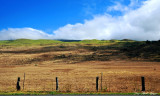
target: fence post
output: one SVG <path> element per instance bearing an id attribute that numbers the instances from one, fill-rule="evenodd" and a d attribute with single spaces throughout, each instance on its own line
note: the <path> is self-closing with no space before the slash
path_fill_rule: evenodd
<path id="1" fill-rule="evenodd" d="M 142 85 L 142 91 L 145 91 L 145 78 L 143 77 L 141 77 Z"/>
<path id="2" fill-rule="evenodd" d="M 17 85 L 16 86 L 18 92 L 20 90 L 20 86 L 19 81 L 20 83 L 20 77 L 18 77 L 17 81 Z"/>
<path id="3" fill-rule="evenodd" d="M 56 91 L 58 91 L 58 77 L 56 77 Z"/>
<path id="4" fill-rule="evenodd" d="M 96 80 L 96 89 L 98 93 L 98 83 L 99 77 L 97 75 Z"/>
<path id="5" fill-rule="evenodd" d="M 101 92 L 102 90 L 102 77 L 103 73 L 101 71 Z"/>
<path id="6" fill-rule="evenodd" d="M 23 85 L 23 89 L 24 91 L 24 87 L 25 79 L 25 74 L 24 72 L 24 76 Z"/>

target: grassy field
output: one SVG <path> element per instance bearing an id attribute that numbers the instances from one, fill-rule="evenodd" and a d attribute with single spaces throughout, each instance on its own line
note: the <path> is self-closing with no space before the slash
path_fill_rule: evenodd
<path id="1" fill-rule="evenodd" d="M 19 40 L 0 41 L 0 91 L 5 92 L 12 92 L 16 91 L 16 87 L 17 77 L 21 77 L 20 86 L 21 84 L 21 90 L 25 92 L 30 91 L 55 91 L 55 77 L 58 77 L 59 81 L 59 92 L 81 92 L 79 93 L 88 92 L 96 92 L 96 77 L 99 76 L 99 91 L 104 92 L 111 93 L 115 92 L 122 93 L 130 93 L 141 92 L 141 76 L 145 76 L 146 86 L 146 92 L 152 92 L 159 93 L 160 91 L 160 41 L 145 41 L 121 40 L 92 40 L 72 41 L 63 42 L 65 41 L 49 40 L 39 40 L 17 39 Z M 25 74 L 25 81 L 24 78 L 24 72 Z M 24 88 L 22 87 L 24 82 Z M 102 85 L 102 91 L 101 88 L 101 83 Z M 100 82 L 102 78 L 102 83 Z"/>

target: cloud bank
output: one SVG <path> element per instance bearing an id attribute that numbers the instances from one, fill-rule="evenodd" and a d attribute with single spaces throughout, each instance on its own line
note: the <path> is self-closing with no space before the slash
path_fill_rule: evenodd
<path id="1" fill-rule="evenodd" d="M 119 3 L 117 3 L 113 6 L 108 7 L 107 11 L 119 11 L 123 13 L 123 15 L 119 16 L 113 16 L 107 13 L 107 12 L 102 15 L 95 15 L 93 19 L 91 20 L 85 20 L 84 24 L 78 23 L 77 23 L 73 25 L 72 24 L 68 24 L 65 26 L 61 27 L 53 32 L 55 34 L 50 35 L 42 31 L 30 28 L 10 28 L 7 30 L 1 30 L 0 33 L 0 40 L 15 39 L 23 38 L 32 39 L 76 39 L 80 40 L 87 39 L 107 39 L 105 40 L 114 39 L 123 39 L 144 40 L 159 40 L 160 38 L 160 9 L 160 0 L 151 0 L 143 1 L 143 2 L 139 8 L 136 9 L 132 6 L 136 5 L 134 1 L 132 0 L 131 4 L 127 6 L 122 5 Z"/>
<path id="2" fill-rule="evenodd" d="M 7 40 L 22 39 L 22 38 L 25 39 L 23 38 L 28 39 L 51 39 L 54 37 L 51 35 L 47 34 L 42 31 L 31 28 L 8 28 L 6 31 L 5 29 L 0 31 L 0 40 Z"/>

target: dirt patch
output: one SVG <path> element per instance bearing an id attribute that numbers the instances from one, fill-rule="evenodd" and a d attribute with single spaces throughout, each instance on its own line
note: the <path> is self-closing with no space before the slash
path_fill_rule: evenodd
<path id="1" fill-rule="evenodd" d="M 53 69 L 55 70 L 51 70 L 51 72 L 68 72 L 73 70 L 75 69 Z"/>

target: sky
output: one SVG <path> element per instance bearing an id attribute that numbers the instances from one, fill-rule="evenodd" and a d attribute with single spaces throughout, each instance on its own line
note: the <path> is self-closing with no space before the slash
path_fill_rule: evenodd
<path id="1" fill-rule="evenodd" d="M 76 40 L 93 39 L 105 40 L 116 39 L 124 39 L 141 40 L 139 41 L 146 40 L 160 40 L 160 0 L 0 0 L 0 40 L 11 40 L 24 38 L 29 39 L 72 39 Z"/>

